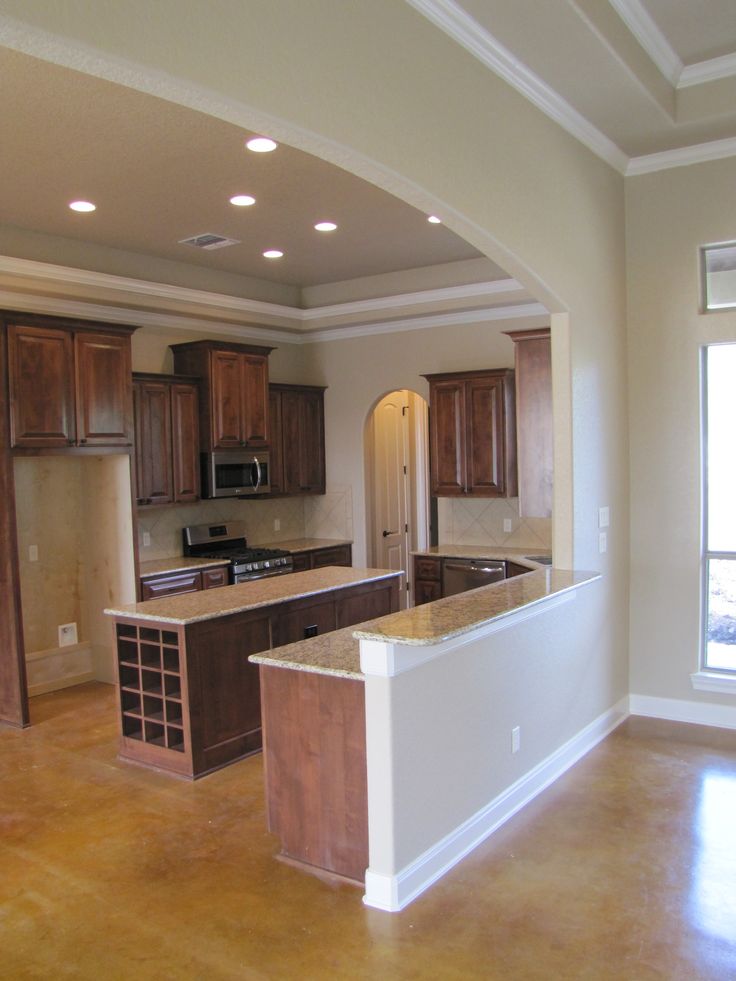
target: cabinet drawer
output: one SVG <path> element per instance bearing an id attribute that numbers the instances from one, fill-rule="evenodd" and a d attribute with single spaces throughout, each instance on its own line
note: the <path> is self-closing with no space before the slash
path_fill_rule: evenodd
<path id="1" fill-rule="evenodd" d="M 202 588 L 205 589 L 215 588 L 227 585 L 228 582 L 227 567 L 221 567 L 219 568 L 203 569 L 201 573 L 202 583 Z"/>
<path id="2" fill-rule="evenodd" d="M 142 580 L 141 591 L 143 601 L 156 598 L 198 591 L 202 589 L 202 577 L 198 570 L 193 572 L 146 579 Z"/>
<path id="3" fill-rule="evenodd" d="M 415 558 L 415 580 L 434 580 L 439 581 L 441 577 L 441 567 L 439 559 L 420 557 Z"/>
<path id="4" fill-rule="evenodd" d="M 337 546 L 335 547 L 315 550 L 312 554 L 311 564 L 312 568 L 319 568 L 327 566 L 346 566 L 348 567 L 352 565 L 351 550 L 351 546 Z"/>

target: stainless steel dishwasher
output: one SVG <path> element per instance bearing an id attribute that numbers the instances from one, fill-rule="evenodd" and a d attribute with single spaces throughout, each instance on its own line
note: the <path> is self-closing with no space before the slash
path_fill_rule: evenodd
<path id="1" fill-rule="evenodd" d="M 442 565 L 442 596 L 454 595 L 472 589 L 502 580 L 506 577 L 506 569 L 505 562 L 500 560 L 466 559 L 444 558 Z"/>

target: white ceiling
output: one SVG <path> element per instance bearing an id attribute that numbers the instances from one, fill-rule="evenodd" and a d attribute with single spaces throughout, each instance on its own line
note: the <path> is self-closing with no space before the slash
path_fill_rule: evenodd
<path id="1" fill-rule="evenodd" d="M 0 217 L 0 245 L 13 240 L 12 232 L 108 249 L 197 269 L 231 278 L 223 292 L 246 297 L 248 282 L 283 288 L 298 321 L 304 308 L 338 304 L 345 290 L 331 286 L 356 279 L 372 285 L 351 294 L 374 299 L 381 276 L 414 270 L 415 283 L 436 282 L 441 288 L 502 280 L 505 274 L 443 225 L 429 225 L 425 215 L 367 182 L 299 150 L 283 145 L 273 154 L 255 155 L 244 150 L 245 131 L 221 120 L 0 44 L 0 113 L 4 131 L 0 146 Z M 405 0 L 622 173 L 635 173 L 736 153 L 736 0 L 492 0 Z M 207 231 L 241 240 L 238 246 L 202 253 L 177 241 Z M 91 198 L 99 206 L 93 215 L 74 215 L 65 205 L 76 197 Z M 473 300 L 460 291 L 453 307 L 479 308 L 491 295 L 481 290 Z M 253 208 L 235 209 L 227 200 L 234 193 L 250 193 L 258 199 Z M 440 291 L 435 302 L 404 305 L 415 315 L 441 310 Z M 314 222 L 327 219 L 337 221 L 339 230 L 326 236 L 313 230 Z M 363 311 L 355 310 L 343 320 L 315 315 L 314 325 L 360 320 Z M 265 248 L 283 248 L 285 258 L 271 263 L 260 255 Z M 8 286 L 19 269 L 0 269 L 0 286 Z M 518 305 L 530 300 L 517 286 L 507 296 Z M 394 276 L 389 293 L 400 294 L 402 279 Z M 407 275 L 405 292 L 419 289 Z M 104 261 L 84 267 L 104 272 Z M 278 323 L 283 311 L 275 309 L 270 323 Z M 436 278 L 426 274 L 426 267 L 438 269 Z M 30 257 L 30 248 L 10 254 Z"/>

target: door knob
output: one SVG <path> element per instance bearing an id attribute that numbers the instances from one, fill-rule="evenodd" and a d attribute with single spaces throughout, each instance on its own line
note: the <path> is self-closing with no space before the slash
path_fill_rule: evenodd
<path id="1" fill-rule="evenodd" d="M 383 530 L 382 534 L 384 538 L 390 536 L 388 535 L 396 534 L 399 532 L 397 531 Z"/>

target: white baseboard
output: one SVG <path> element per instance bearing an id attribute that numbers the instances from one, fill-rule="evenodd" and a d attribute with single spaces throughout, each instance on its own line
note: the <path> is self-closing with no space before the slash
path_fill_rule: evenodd
<path id="1" fill-rule="evenodd" d="M 736 705 L 731 706 L 709 702 L 700 702 L 633 694 L 629 695 L 629 708 L 630 714 L 687 723 L 724 728 L 736 729 Z"/>
<path id="2" fill-rule="evenodd" d="M 60 690 L 95 680 L 94 673 L 90 671 L 74 675 L 70 675 L 51 681 L 28 685 L 28 695 L 31 697 Z"/>
<path id="3" fill-rule="evenodd" d="M 92 666 L 92 653 L 89 643 L 84 642 L 76 644 L 26 653 L 26 661 L 28 684 L 28 693 L 30 697 L 59 690 L 93 680 L 95 676 Z"/>
<path id="4" fill-rule="evenodd" d="M 393 875 L 367 870 L 365 880 L 366 891 L 362 901 L 368 906 L 390 912 L 398 911 L 404 908 L 528 803 L 549 786 L 619 725 L 628 716 L 628 699 L 624 698 L 513 784 L 487 805 L 399 872 Z"/>

